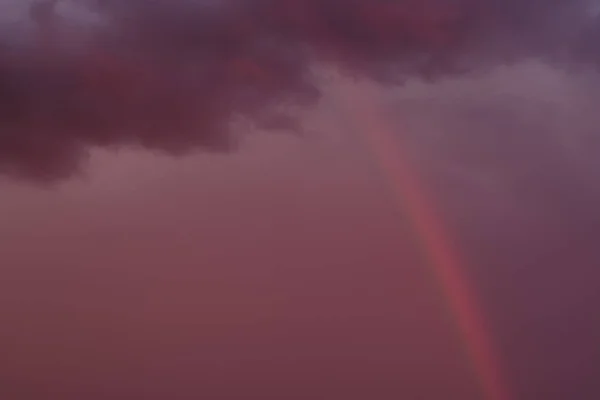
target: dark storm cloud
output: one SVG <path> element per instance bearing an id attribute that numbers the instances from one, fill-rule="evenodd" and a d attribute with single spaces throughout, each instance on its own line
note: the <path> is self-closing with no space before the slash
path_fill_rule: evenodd
<path id="1" fill-rule="evenodd" d="M 313 70 L 318 65 L 337 68 L 349 73 L 386 82 L 400 82 L 408 76 L 434 77 L 467 72 L 516 57 L 565 55 L 575 48 L 590 56 L 592 46 L 581 46 L 588 5 L 584 0 L 413 0 L 397 1 L 373 0 L 163 0 L 100 0 L 86 2 L 85 7 L 95 10 L 96 24 L 74 22 L 75 17 L 52 18 L 48 8 L 34 6 L 27 17 L 35 21 L 29 42 L 5 35 L 0 53 L 0 172 L 44 179 L 69 175 L 76 169 L 85 150 L 92 146 L 136 145 L 173 152 L 196 148 L 228 150 L 235 144 L 231 124 L 247 121 L 260 127 L 293 129 L 293 107 L 315 104 L 322 89 Z"/>

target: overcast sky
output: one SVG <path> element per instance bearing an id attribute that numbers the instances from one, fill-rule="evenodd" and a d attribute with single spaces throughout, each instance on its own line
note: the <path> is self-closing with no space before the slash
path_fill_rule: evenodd
<path id="1" fill-rule="evenodd" d="M 267 0 L 253 2 L 225 1 L 210 15 L 172 0 L 171 13 L 156 12 L 140 0 L 104 12 L 114 18 L 106 32 L 61 23 L 60 35 L 81 33 L 75 47 L 62 36 L 45 48 L 32 24 L 31 39 L 0 51 L 0 124 L 0 182 L 0 388 L 8 399 L 195 399 L 201 397 L 231 399 L 483 399 L 455 320 L 423 254 L 423 249 L 375 156 L 359 139 L 356 116 L 346 104 L 376 100 L 380 117 L 423 180 L 474 285 L 517 400 L 592 399 L 600 395 L 596 377 L 600 326 L 595 310 L 599 299 L 600 176 L 598 150 L 600 79 L 595 69 L 594 22 L 584 1 L 440 1 L 408 11 L 349 0 L 342 12 L 338 1 L 280 1 L 305 13 L 286 14 Z M 331 91 L 332 85 L 350 85 L 377 95 L 377 99 L 340 99 Z M 322 73 L 336 69 L 353 76 L 327 80 Z M 121 19 L 130 12 L 138 19 Z"/>

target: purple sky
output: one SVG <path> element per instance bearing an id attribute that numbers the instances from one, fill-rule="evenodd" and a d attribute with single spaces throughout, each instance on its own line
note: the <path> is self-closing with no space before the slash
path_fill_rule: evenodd
<path id="1" fill-rule="evenodd" d="M 600 319 L 595 311 L 600 300 L 600 239 L 599 80 L 594 39 L 599 31 L 583 1 L 480 1 L 427 1 L 437 7 L 413 7 L 408 14 L 376 0 L 368 8 L 353 0 L 341 11 L 338 0 L 285 0 L 286 6 L 306 5 L 305 14 L 286 14 L 269 0 L 256 0 L 254 8 L 227 0 L 231 8 L 216 14 L 156 13 L 141 1 L 132 2 L 137 20 L 118 19 L 131 10 L 107 5 L 119 42 L 93 32 L 78 42 L 57 40 L 58 48 L 39 48 L 24 41 L 0 50 L 0 120 L 6 128 L 0 132 L 0 395 L 11 400 L 208 399 L 484 400 L 456 324 L 407 219 L 369 153 L 352 132 L 353 117 L 328 90 L 330 82 L 310 74 L 310 66 L 340 67 L 360 81 L 344 78 L 343 85 L 370 85 L 381 97 L 381 112 L 428 188 L 471 277 L 517 400 L 598 399 Z M 189 65 L 206 68 L 200 82 L 185 73 Z M 227 40 L 240 37 L 239 25 L 246 28 L 241 50 Z M 405 85 L 391 86 L 389 80 L 401 76 L 409 79 Z M 126 63 L 112 65 L 99 49 Z M 275 127 L 289 128 L 300 135 L 281 134 Z M 269 67 L 273 81 L 260 74 Z"/>
<path id="2" fill-rule="evenodd" d="M 263 137 L 237 156 L 194 157 L 178 160 L 144 154 L 98 155 L 85 183 L 71 183 L 51 192 L 8 184 L 2 188 L 9 194 L 1 209 L 0 250 L 3 265 L 0 310 L 3 319 L 2 342 L 4 361 L 0 364 L 5 388 L 16 399 L 71 392 L 74 398 L 154 398 L 201 398 L 362 398 L 373 395 L 389 399 L 404 395 L 434 398 L 448 392 L 465 399 L 477 398 L 473 379 L 444 304 L 427 268 L 420 265 L 399 212 L 365 164 L 364 155 L 351 150 L 347 140 L 308 140 Z M 318 126 L 331 132 L 336 126 L 322 121 Z"/>

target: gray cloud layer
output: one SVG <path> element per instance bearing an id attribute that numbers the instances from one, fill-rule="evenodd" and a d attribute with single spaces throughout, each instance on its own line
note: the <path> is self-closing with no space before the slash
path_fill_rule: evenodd
<path id="1" fill-rule="evenodd" d="M 478 69 L 526 57 L 543 57 L 554 62 L 573 65 L 597 61 L 596 24 L 589 0 L 432 0 L 422 1 L 294 0 L 150 1 L 144 0 L 79 2 L 71 0 L 71 5 L 59 2 L 55 19 L 39 2 L 21 17 L 5 18 L 0 55 L 0 172 L 46 180 L 70 175 L 78 167 L 87 147 L 135 145 L 175 152 L 198 148 L 227 150 L 235 144 L 231 124 L 242 119 L 260 126 L 295 129 L 291 121 L 294 106 L 314 105 L 323 89 L 313 73 L 315 65 L 324 65 L 383 82 L 400 82 L 413 75 L 429 79 L 473 72 Z"/>

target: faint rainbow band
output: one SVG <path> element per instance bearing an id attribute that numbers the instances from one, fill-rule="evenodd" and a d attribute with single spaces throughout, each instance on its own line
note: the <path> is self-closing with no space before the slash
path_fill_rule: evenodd
<path id="1" fill-rule="evenodd" d="M 376 89 L 364 86 L 359 91 L 356 86 L 334 79 L 334 83 L 330 86 L 337 102 L 342 104 L 345 117 L 350 119 L 363 142 L 367 146 L 389 185 L 394 197 L 404 209 L 413 226 L 417 239 L 425 250 L 423 256 L 431 266 L 433 273 L 441 286 L 475 372 L 485 400 L 514 400 L 508 385 L 503 376 L 501 364 L 491 340 L 487 326 L 467 278 L 463 270 L 462 262 L 455 252 L 440 218 L 436 215 L 435 208 L 420 181 L 418 174 L 411 167 L 390 127 L 378 106 Z"/>

